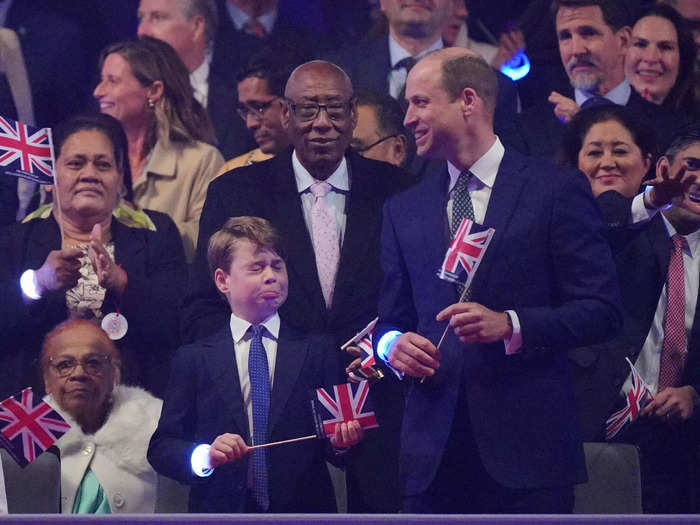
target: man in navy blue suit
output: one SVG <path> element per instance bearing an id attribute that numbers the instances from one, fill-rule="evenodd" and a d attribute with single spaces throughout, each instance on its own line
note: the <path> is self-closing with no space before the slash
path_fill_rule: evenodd
<path id="1" fill-rule="evenodd" d="M 420 61 L 408 75 L 406 94 L 409 104 L 404 124 L 414 132 L 419 155 L 448 161 L 440 170 L 426 174 L 420 183 L 393 197 L 385 204 L 381 254 L 384 279 L 379 305 L 379 321 L 375 334 L 378 355 L 400 375 L 426 379 L 413 385 L 408 394 L 402 432 L 400 466 L 405 512 L 510 513 L 567 513 L 573 509 L 573 485 L 586 479 L 585 466 L 568 374 L 566 348 L 612 337 L 621 326 L 619 296 L 611 254 L 602 234 L 603 225 L 586 179 L 578 172 L 561 170 L 505 150 L 492 128 L 498 81 L 486 62 L 467 50 L 453 48 L 436 52 Z M 436 278 L 451 236 L 463 216 L 495 229 L 495 235 L 474 278 L 466 302 L 458 302 L 458 287 Z M 450 329 L 439 351 L 435 346 L 448 322 Z"/>

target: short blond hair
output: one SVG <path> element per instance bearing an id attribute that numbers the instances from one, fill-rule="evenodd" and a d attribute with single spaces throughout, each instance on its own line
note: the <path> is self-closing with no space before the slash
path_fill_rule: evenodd
<path id="1" fill-rule="evenodd" d="M 209 240 L 207 252 L 207 259 L 212 276 L 218 267 L 228 273 L 234 258 L 237 243 L 241 240 L 247 240 L 261 248 L 271 249 L 281 257 L 286 258 L 282 244 L 282 239 L 276 228 L 267 220 L 259 217 L 247 216 L 229 218 L 220 230 L 214 233 Z"/>

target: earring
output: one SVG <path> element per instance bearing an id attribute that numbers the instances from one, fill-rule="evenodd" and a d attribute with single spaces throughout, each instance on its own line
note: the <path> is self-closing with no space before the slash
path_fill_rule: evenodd
<path id="1" fill-rule="evenodd" d="M 155 106 L 155 102 L 151 99 L 149 98 L 147 101 L 147 105 L 149 109 L 153 109 Z"/>

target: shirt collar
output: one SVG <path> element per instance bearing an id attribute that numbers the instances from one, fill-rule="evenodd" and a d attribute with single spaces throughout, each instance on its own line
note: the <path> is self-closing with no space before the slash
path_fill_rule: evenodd
<path id="1" fill-rule="evenodd" d="M 690 252 L 690 257 L 694 259 L 696 257 L 700 254 L 700 229 L 699 229 L 687 235 L 684 235 Z M 666 230 L 669 238 L 673 237 L 677 232 L 673 225 L 669 222 L 667 218 L 661 213 Z"/>
<path id="2" fill-rule="evenodd" d="M 226 2 L 226 6 L 229 14 L 237 30 L 241 30 L 251 17 L 246 13 L 230 2 Z M 255 18 L 261 23 L 266 30 L 268 34 L 271 33 L 277 18 L 277 9 L 275 8 L 266 13 Z"/>
<path id="3" fill-rule="evenodd" d="M 413 56 L 412 54 L 405 49 L 389 34 L 389 44 L 390 62 L 393 69 L 398 62 L 405 58 Z M 438 39 L 426 49 L 413 57 L 417 60 L 419 60 L 425 56 L 444 47 L 443 42 L 441 37 L 438 37 Z"/>
<path id="4" fill-rule="evenodd" d="M 230 320 L 230 328 L 233 339 L 236 344 L 240 342 L 246 335 L 252 323 L 249 322 L 239 317 L 232 313 Z M 260 324 L 266 328 L 267 332 L 264 332 L 264 335 L 277 340 L 279 336 L 280 326 L 280 319 L 279 315 L 276 311 L 273 315 Z"/>
<path id="5" fill-rule="evenodd" d="M 618 105 L 626 106 L 631 94 L 631 87 L 628 80 L 624 79 L 623 81 L 611 90 L 604 94 L 603 97 Z M 578 105 L 582 106 L 584 102 L 595 95 L 595 93 L 588 92 L 577 88 L 575 90 L 575 100 Z"/>
<path id="6" fill-rule="evenodd" d="M 194 88 L 194 86 L 206 85 L 209 76 L 210 64 L 212 59 L 212 55 L 211 50 L 207 49 L 204 60 L 195 70 L 190 73 L 190 81 Z"/>
<path id="7" fill-rule="evenodd" d="M 504 155 L 505 149 L 497 135 L 494 142 L 487 152 L 472 165 L 469 170 L 484 186 L 492 188 L 501 162 Z M 450 191 L 454 188 L 461 170 L 448 161 L 448 172 L 450 176 Z"/>
<path id="8" fill-rule="evenodd" d="M 344 156 L 340 163 L 336 169 L 325 181 L 332 186 L 334 190 L 338 190 L 342 192 L 348 192 L 350 188 L 349 176 L 346 158 Z M 292 156 L 292 164 L 298 192 L 302 193 L 309 189 L 309 187 L 317 181 L 300 162 L 294 150 Z"/>

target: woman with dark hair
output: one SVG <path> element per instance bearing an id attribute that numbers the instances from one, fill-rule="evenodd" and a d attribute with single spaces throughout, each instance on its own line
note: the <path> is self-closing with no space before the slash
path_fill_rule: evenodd
<path id="1" fill-rule="evenodd" d="M 170 46 L 162 41 L 148 37 L 111 44 L 102 53 L 100 60 L 101 80 L 94 92 L 102 113 L 112 115 L 120 121 L 126 133 L 131 177 L 126 182 L 127 191 L 126 198 L 141 209 L 148 208 L 169 214 L 180 230 L 188 259 L 194 253 L 199 221 L 209 182 L 215 177 L 223 163 L 222 154 L 211 144 L 215 140 L 211 125 L 204 109 L 194 98 L 187 69 Z"/>
<path id="2" fill-rule="evenodd" d="M 118 207 L 124 179 L 129 173 L 127 138 L 118 121 L 109 115 L 93 114 L 73 117 L 57 127 L 54 134 L 56 184 L 53 204 L 39 209 L 22 222 L 0 231 L 0 293 L 3 299 L 0 303 L 0 393 L 9 393 L 37 382 L 33 364 L 39 354 L 42 337 L 58 323 L 68 318 L 88 319 L 108 329 L 122 352 L 124 381 L 144 386 L 158 395 L 164 389 L 170 355 L 179 345 L 177 307 L 182 283 L 186 277 L 183 249 L 177 229 L 166 215 L 156 212 L 143 213 Z"/>
<path id="3" fill-rule="evenodd" d="M 614 190 L 628 198 L 634 197 L 639 191 L 642 181 L 655 161 L 656 151 L 656 139 L 652 124 L 639 115 L 623 106 L 612 104 L 582 109 L 570 120 L 564 135 L 558 157 L 558 164 L 576 167 L 583 171 L 589 179 L 593 193 L 597 197 L 608 190 Z"/>
<path id="4" fill-rule="evenodd" d="M 649 101 L 686 114 L 697 115 L 698 109 L 694 91 L 694 74 L 693 67 L 695 56 L 695 46 L 692 36 L 687 30 L 680 15 L 670 6 L 662 4 L 645 11 L 637 20 L 632 29 L 631 42 L 625 61 L 625 73 L 631 85 L 641 96 Z"/>

